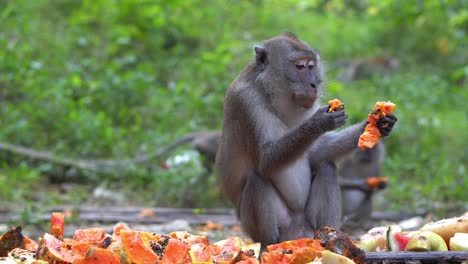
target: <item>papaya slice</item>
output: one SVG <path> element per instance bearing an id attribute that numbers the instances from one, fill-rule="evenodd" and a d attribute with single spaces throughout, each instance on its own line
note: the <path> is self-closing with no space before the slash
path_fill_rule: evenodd
<path id="1" fill-rule="evenodd" d="M 121 230 L 131 230 L 131 229 L 128 225 L 128 224 L 122 222 L 118 222 L 114 227 L 114 228 L 113 232 L 112 237 L 114 240 L 119 240 L 120 242 L 120 234 Z"/>
<path id="2" fill-rule="evenodd" d="M 209 242 L 206 236 L 195 235 L 187 232 L 185 231 L 177 231 L 169 234 L 170 237 L 178 239 L 183 241 L 189 245 L 190 246 L 197 244 L 201 244 L 205 246 L 209 245 Z"/>
<path id="3" fill-rule="evenodd" d="M 61 240 L 63 239 L 64 233 L 64 214 L 59 212 L 54 212 L 51 214 L 50 231 L 49 233 L 54 236 Z"/>
<path id="4" fill-rule="evenodd" d="M 344 105 L 340 100 L 335 98 L 327 102 L 330 107 L 328 111 L 329 112 L 333 112 L 337 111 L 344 110 Z"/>
<path id="5" fill-rule="evenodd" d="M 209 263 L 213 263 L 213 255 L 219 254 L 220 250 L 218 246 L 210 245 L 206 246 L 206 247 L 200 244 L 191 247 L 189 251 L 189 255 L 192 263 L 202 264 Z"/>
<path id="6" fill-rule="evenodd" d="M 98 247 L 91 247 L 86 254 L 85 257 L 74 261 L 73 264 L 100 264 L 104 263 L 109 264 L 119 264 L 120 262 L 120 258 L 113 252 L 109 250 L 100 248 Z"/>
<path id="7" fill-rule="evenodd" d="M 73 244 L 71 244 L 65 243 L 71 246 L 67 246 L 73 253 L 78 255 L 81 256 L 85 256 L 91 248 L 92 247 L 90 244 L 86 243 L 77 242 L 73 242 Z"/>
<path id="8" fill-rule="evenodd" d="M 292 263 L 307 263 L 312 261 L 316 258 L 321 256 L 320 253 L 321 251 L 325 250 L 321 245 L 320 240 L 316 240 L 308 238 L 303 238 L 301 239 L 293 240 L 267 246 L 268 252 L 262 254 L 261 263 L 275 263 L 279 264 Z"/>
<path id="9" fill-rule="evenodd" d="M 154 252 L 150 246 L 148 241 L 144 237 L 141 232 L 130 230 L 120 230 L 120 234 L 121 242 L 128 258 L 130 262 L 137 264 L 151 264 L 156 263 L 159 259 L 158 255 Z"/>
<path id="10" fill-rule="evenodd" d="M 232 263 L 237 257 L 241 251 L 241 241 L 239 237 L 229 237 L 229 238 L 214 243 L 215 246 L 219 247 L 219 253 L 213 256 L 213 262 L 218 263 Z"/>
<path id="11" fill-rule="evenodd" d="M 178 239 L 173 238 L 169 238 L 167 245 L 165 248 L 163 252 L 162 261 L 160 262 L 169 264 L 170 263 L 192 263 L 189 253 L 190 248 L 187 243 L 184 242 Z"/>
<path id="12" fill-rule="evenodd" d="M 362 149 L 366 149 L 371 148 L 378 142 L 381 137 L 380 131 L 378 129 L 377 125 L 377 121 L 389 114 L 393 114 L 396 107 L 395 103 L 389 102 L 385 102 L 381 101 L 376 103 L 370 114 L 369 114 L 367 119 L 368 123 L 365 128 L 365 131 L 360 135 L 358 143 L 358 147 Z"/>
<path id="13" fill-rule="evenodd" d="M 259 260 L 256 258 L 249 258 L 241 260 L 235 263 L 239 264 L 260 264 Z"/>
<path id="14" fill-rule="evenodd" d="M 72 264 L 75 260 L 85 257 L 82 255 L 77 254 L 71 250 L 71 246 L 65 243 L 54 236 L 50 234 L 46 233 L 42 238 L 39 244 L 38 250 L 36 253 L 36 258 L 40 260 L 44 260 L 50 263 L 63 264 Z"/>
<path id="15" fill-rule="evenodd" d="M 381 189 L 385 187 L 388 181 L 388 178 L 384 177 L 369 177 L 371 178 L 367 178 L 367 184 L 369 188 L 374 189 Z"/>
<path id="16" fill-rule="evenodd" d="M 38 248 L 38 243 L 29 237 L 25 235 L 23 235 L 24 249 L 31 251 L 36 251 Z"/>
<path id="17" fill-rule="evenodd" d="M 128 257 L 123 246 L 121 241 L 119 240 L 120 241 L 115 241 L 110 244 L 107 249 L 113 252 L 118 256 L 121 264 L 129 264 L 130 262 Z"/>
<path id="18" fill-rule="evenodd" d="M 247 260 L 251 258 L 258 259 L 260 254 L 261 246 L 261 244 L 259 243 L 254 243 L 248 244 L 244 241 L 242 241 L 241 247 L 241 251 L 236 260 L 240 261 L 241 260 Z"/>
<path id="19" fill-rule="evenodd" d="M 97 246 L 101 247 L 105 244 L 104 242 L 108 236 L 106 234 L 103 228 L 88 228 L 86 229 L 79 229 L 74 232 L 73 240 L 79 242 L 86 243 Z"/>

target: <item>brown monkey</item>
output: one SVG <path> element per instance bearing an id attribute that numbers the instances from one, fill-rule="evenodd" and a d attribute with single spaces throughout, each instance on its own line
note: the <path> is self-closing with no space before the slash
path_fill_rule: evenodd
<path id="1" fill-rule="evenodd" d="M 339 227 L 341 208 L 340 192 L 334 160 L 356 149 L 359 135 L 363 132 L 366 122 L 362 122 L 337 132 L 329 132 L 345 124 L 347 117 L 344 111 L 327 113 L 329 106 L 320 107 L 320 100 L 323 91 L 324 69 L 319 53 L 290 32 L 268 40 L 255 47 L 255 59 L 244 68 L 228 89 L 225 96 L 223 129 L 216 160 L 216 165 L 220 178 L 223 191 L 236 208 L 243 229 L 253 240 L 261 242 L 263 246 L 281 241 L 303 237 L 313 237 L 315 230 L 324 226 Z M 389 134 L 396 120 L 395 116 L 388 116 L 379 122 L 378 128 L 384 136 Z"/>

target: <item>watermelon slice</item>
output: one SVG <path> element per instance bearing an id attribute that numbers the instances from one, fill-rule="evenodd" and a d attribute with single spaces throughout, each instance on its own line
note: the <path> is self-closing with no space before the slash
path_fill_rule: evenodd
<path id="1" fill-rule="evenodd" d="M 401 229 L 391 228 L 393 227 L 389 226 L 386 236 L 387 236 L 387 250 L 390 251 L 404 251 L 409 240 L 410 240 L 410 236 L 402 234 Z"/>

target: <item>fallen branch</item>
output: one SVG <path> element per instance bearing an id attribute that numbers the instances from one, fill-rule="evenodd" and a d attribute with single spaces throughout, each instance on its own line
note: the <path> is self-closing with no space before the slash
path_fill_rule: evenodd
<path id="1" fill-rule="evenodd" d="M 98 165 L 89 161 L 72 159 L 59 157 L 51 153 L 47 152 L 38 151 L 20 146 L 16 146 L 8 143 L 4 143 L 0 142 L 0 150 L 4 150 L 17 154 L 22 155 L 35 160 L 40 160 L 49 162 L 65 166 L 73 167 L 85 170 L 96 170 Z"/>
<path id="2" fill-rule="evenodd" d="M 121 160 L 104 159 L 94 160 L 89 160 L 75 159 L 63 157 L 60 157 L 52 153 L 43 151 L 38 151 L 33 149 L 20 146 L 13 145 L 8 143 L 0 142 L 0 150 L 8 151 L 17 155 L 27 156 L 30 159 L 48 162 L 56 164 L 63 166 L 67 166 L 72 167 L 83 170 L 97 171 L 101 171 L 111 169 L 117 167 L 124 167 L 133 164 L 140 164 L 148 162 L 151 158 L 155 158 L 159 156 L 158 151 L 155 155 L 147 156 L 150 158 L 145 158 L 137 157 L 133 159 Z"/>
<path id="3" fill-rule="evenodd" d="M 400 252 L 366 252 L 366 263 L 372 264 L 389 263 L 461 263 L 468 260 L 468 252 L 456 251 L 446 251 L 444 252 L 440 251 L 418 252 L 411 252 L 404 251 Z"/>

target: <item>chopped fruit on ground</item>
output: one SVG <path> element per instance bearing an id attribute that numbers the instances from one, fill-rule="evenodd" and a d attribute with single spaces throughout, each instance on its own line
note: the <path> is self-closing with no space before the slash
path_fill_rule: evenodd
<path id="1" fill-rule="evenodd" d="M 64 233 L 64 214 L 59 212 L 53 212 L 51 215 L 50 231 L 49 233 L 59 239 L 63 239 Z"/>

